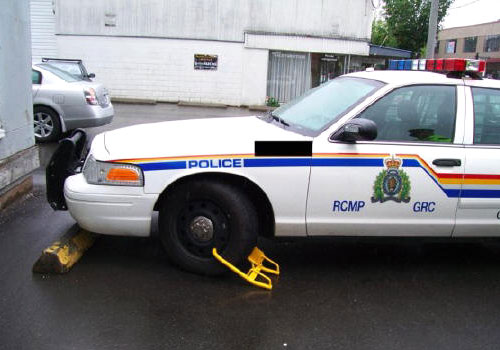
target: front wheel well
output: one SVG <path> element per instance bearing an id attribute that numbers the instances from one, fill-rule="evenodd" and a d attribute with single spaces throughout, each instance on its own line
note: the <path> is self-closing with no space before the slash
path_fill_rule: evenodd
<path id="1" fill-rule="evenodd" d="M 169 193 L 170 193 L 179 185 L 194 181 L 212 181 L 231 184 L 238 187 L 248 197 L 255 207 L 259 220 L 259 236 L 270 238 L 274 236 L 275 226 L 275 220 L 273 208 L 265 192 L 256 184 L 254 182 L 243 176 L 224 173 L 202 173 L 198 174 L 190 175 L 178 179 L 166 187 L 164 191 L 159 196 L 154 206 L 154 210 L 159 211 L 160 203 L 167 198 Z"/>

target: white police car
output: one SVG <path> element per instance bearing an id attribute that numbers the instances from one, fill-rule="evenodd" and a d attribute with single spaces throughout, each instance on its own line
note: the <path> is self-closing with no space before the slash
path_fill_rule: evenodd
<path id="1" fill-rule="evenodd" d="M 225 270 L 212 256 L 212 246 L 234 264 L 240 263 L 255 245 L 257 236 L 445 236 L 500 236 L 500 81 L 481 80 L 477 72 L 484 72 L 484 62 L 467 60 L 408 60 L 391 62 L 391 68 L 402 70 L 362 72 L 344 75 L 308 92 L 298 99 L 276 110 L 267 117 L 247 117 L 178 121 L 133 126 L 96 135 L 83 167 L 79 160 L 85 144 L 84 132 L 79 131 L 61 143 L 47 170 L 48 198 L 54 209 L 68 209 L 80 226 L 93 232 L 115 235 L 146 236 L 150 234 L 153 211 L 159 210 L 159 229 L 162 241 L 171 259 L 183 268 L 200 273 L 215 274 Z M 444 72 L 417 71 L 425 68 Z"/>

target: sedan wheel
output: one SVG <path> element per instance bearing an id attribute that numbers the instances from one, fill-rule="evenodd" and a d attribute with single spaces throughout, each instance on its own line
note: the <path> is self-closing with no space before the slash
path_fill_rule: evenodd
<path id="1" fill-rule="evenodd" d="M 48 137 L 52 134 L 54 126 L 53 123 L 52 117 L 48 114 L 41 112 L 34 114 L 34 128 L 35 136 L 42 138 Z"/>
<path id="2" fill-rule="evenodd" d="M 34 107 L 34 134 L 37 141 L 41 142 L 45 142 L 54 141 L 58 139 L 61 129 L 58 115 L 54 111 L 49 108 L 41 106 Z"/>

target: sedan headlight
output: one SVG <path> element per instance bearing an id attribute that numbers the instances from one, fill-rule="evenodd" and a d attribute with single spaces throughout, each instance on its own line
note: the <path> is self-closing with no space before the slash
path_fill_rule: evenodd
<path id="1" fill-rule="evenodd" d="M 142 186 L 144 185 L 144 180 L 143 173 L 140 167 L 132 164 L 96 161 L 91 154 L 86 161 L 83 170 L 83 174 L 87 182 L 91 184 L 102 185 Z"/>

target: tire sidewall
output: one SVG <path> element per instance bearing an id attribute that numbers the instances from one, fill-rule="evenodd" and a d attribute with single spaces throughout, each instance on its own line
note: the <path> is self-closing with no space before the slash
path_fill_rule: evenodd
<path id="1" fill-rule="evenodd" d="M 214 258 L 202 258 L 189 253 L 179 240 L 178 233 L 178 216 L 183 208 L 190 202 L 198 200 L 208 200 L 217 205 L 223 212 L 228 221 L 229 237 L 226 245 L 222 251 L 217 252 L 234 265 L 240 265 L 256 244 L 257 236 L 257 215 L 252 203 L 239 189 L 232 185 L 210 181 L 198 181 L 180 185 L 174 189 L 161 206 L 159 220 L 160 238 L 171 260 L 184 269 L 192 272 L 210 275 L 218 275 L 228 270 Z"/>

